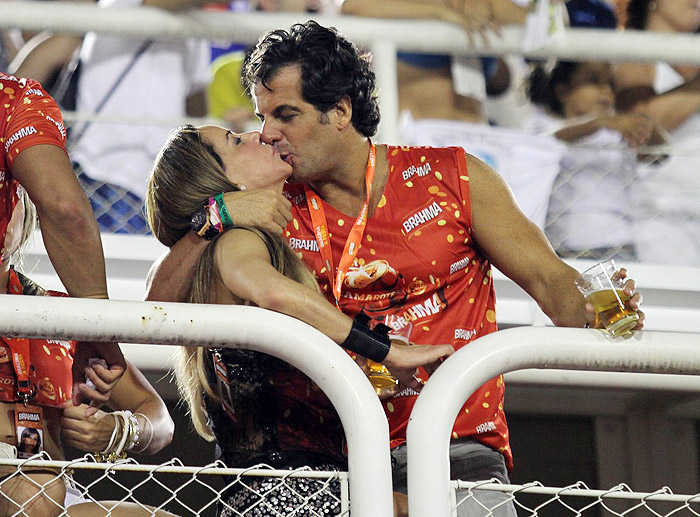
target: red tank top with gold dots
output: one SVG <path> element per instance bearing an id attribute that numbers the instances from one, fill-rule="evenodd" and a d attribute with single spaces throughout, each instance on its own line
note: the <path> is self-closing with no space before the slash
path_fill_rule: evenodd
<path id="1" fill-rule="evenodd" d="M 464 149 L 458 148 L 398 147 L 387 147 L 389 178 L 377 208 L 368 221 L 359 251 L 343 282 L 340 309 L 351 317 L 362 310 L 378 321 L 383 321 L 387 315 L 395 315 L 394 326 L 411 325 L 410 341 L 419 344 L 452 344 L 457 350 L 479 337 L 497 330 L 493 284 L 490 265 L 474 242 L 468 174 Z M 460 411 L 453 429 L 453 438 L 471 437 L 504 454 L 508 467 L 512 466 L 508 430 L 503 408 L 504 378 L 500 376 L 487 382 L 471 396 Z M 286 231 L 288 241 L 315 273 L 323 291 L 331 302 L 335 304 L 322 258 L 318 250 L 302 185 L 290 185 L 285 192 L 293 204 L 293 219 Z M 409 416 L 418 394 L 408 389 L 383 402 L 390 426 L 392 447 L 404 443 Z M 354 219 L 324 204 L 334 259 L 339 258 Z M 421 377 L 426 380 L 427 374 L 421 370 Z"/>

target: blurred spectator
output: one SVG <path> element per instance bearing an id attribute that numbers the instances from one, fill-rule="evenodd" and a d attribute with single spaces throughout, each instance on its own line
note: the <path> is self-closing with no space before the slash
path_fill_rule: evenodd
<path id="1" fill-rule="evenodd" d="M 572 144 L 562 159 L 560 172 L 553 186 L 547 217 L 546 234 L 560 256 L 567 258 L 586 258 L 601 260 L 613 257 L 625 261 L 636 260 L 633 233 L 634 202 L 630 188 L 636 178 L 637 163 L 635 147 L 645 144 L 652 138 L 652 143 L 661 143 L 663 138 L 658 127 L 649 117 L 638 114 L 615 114 L 611 66 L 605 63 L 573 62 L 561 61 L 548 73 L 543 66 L 535 67 L 530 77 L 529 92 L 532 101 L 544 110 L 530 123 L 532 132 L 553 134 L 561 141 Z"/>
<path id="2" fill-rule="evenodd" d="M 207 42 L 200 40 L 178 40 L 168 41 L 142 40 L 91 32 L 86 34 L 80 49 L 80 62 L 76 104 L 77 111 L 106 115 L 112 118 L 128 120 L 128 124 L 116 123 L 80 122 L 73 127 L 70 137 L 71 156 L 83 188 L 87 191 L 102 231 L 122 233 L 146 233 L 148 228 L 142 213 L 142 205 L 148 174 L 161 143 L 167 135 L 172 122 L 187 116 L 202 116 L 206 114 L 205 88 L 209 80 L 209 50 Z M 53 35 L 26 55 L 17 72 L 36 70 L 36 63 L 52 63 L 53 67 L 65 65 L 75 49 L 80 45 L 80 39 L 61 35 Z M 141 5 L 176 10 L 200 6 L 200 0 L 98 0 L 98 6 L 104 8 L 132 7 Z M 56 52 L 57 42 L 65 43 L 60 53 Z M 167 125 L 159 126 L 152 121 L 167 121 Z M 52 65 L 43 65 L 43 71 L 52 69 Z"/>
<path id="3" fill-rule="evenodd" d="M 10 65 L 15 58 L 20 49 L 24 46 L 27 41 L 33 37 L 35 33 L 17 28 L 8 28 L 4 29 L 0 29 L 0 72 L 7 73 L 12 69 Z M 0 6 L 2 2 L 7 0 L 0 0 Z"/>
<path id="4" fill-rule="evenodd" d="M 640 260 L 648 262 L 684 265 L 700 265 L 700 165 L 700 68 L 673 66 L 667 63 L 625 63 L 618 66 L 616 72 L 617 103 L 620 110 L 646 114 L 656 119 L 670 134 L 672 149 L 670 158 L 658 164 L 652 164 L 641 169 L 641 181 L 634 183 L 634 197 L 637 202 L 635 232 Z M 696 0 L 629 0 L 626 28 L 667 33 L 695 33 L 700 25 L 700 3 Z"/>
<path id="5" fill-rule="evenodd" d="M 5 30 L 0 32 L 0 72 L 7 72 L 9 69 L 9 64 L 16 54 L 18 49 L 13 37 L 12 33 L 17 31 L 13 31 Z"/>
<path id="6" fill-rule="evenodd" d="M 503 92 L 509 85 L 509 70 L 503 60 L 490 58 L 480 59 L 475 57 L 457 58 L 446 55 L 399 53 L 397 69 L 399 89 L 399 106 L 402 111 L 407 110 L 415 120 L 427 119 L 458 120 L 475 123 L 486 123 L 483 105 L 488 89 L 492 93 Z M 380 2 L 372 0 L 344 0 L 341 11 L 345 14 L 382 18 L 434 19 L 458 24 L 466 30 L 473 44 L 476 37 L 488 42 L 503 24 L 521 24 L 525 21 L 526 10 L 510 0 L 464 0 L 448 3 L 436 0 L 417 2 L 409 0 L 387 0 Z"/>
<path id="7" fill-rule="evenodd" d="M 473 58 L 453 60 L 451 56 L 412 54 L 399 54 L 398 72 L 399 92 L 399 104 L 402 111 L 400 124 L 403 142 L 410 145 L 426 145 L 435 147 L 460 146 L 492 167 L 508 182 L 520 207 L 530 220 L 543 229 L 551 186 L 559 170 L 559 161 L 564 148 L 551 137 L 528 135 L 519 130 L 517 123 L 508 124 L 514 129 L 488 126 L 485 110 L 487 95 L 502 92 L 509 88 L 511 67 L 503 60 Z M 481 38 L 487 41 L 495 36 L 500 24 L 521 24 L 525 21 L 526 9 L 510 0 L 499 0 L 495 2 L 470 1 L 453 3 L 453 8 L 436 1 L 418 3 L 407 0 L 396 0 L 378 3 L 367 0 L 344 0 L 343 13 L 379 17 L 430 18 L 458 23 L 470 33 L 470 39 Z M 522 119 L 523 115 L 514 115 L 515 106 L 512 102 L 500 106 L 505 119 Z M 526 99 L 517 102 L 529 112 Z"/>
<path id="8" fill-rule="evenodd" d="M 13 57 L 9 62 L 8 69 L 11 74 L 23 77 L 28 77 L 40 82 L 56 101 L 62 109 L 66 109 L 62 102 L 65 92 L 57 94 L 55 87 L 64 69 L 69 70 L 66 66 L 77 52 L 83 36 L 71 34 L 54 34 L 48 31 L 32 32 L 16 30 L 13 37 L 16 47 Z M 73 0 L 80 3 L 95 3 L 97 0 Z M 74 110 L 74 101 L 67 109 Z M 49 0 L 53 1 L 65 1 L 63 0 Z"/>

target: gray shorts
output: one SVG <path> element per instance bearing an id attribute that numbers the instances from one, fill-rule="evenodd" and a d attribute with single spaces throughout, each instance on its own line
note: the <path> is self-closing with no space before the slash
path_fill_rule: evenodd
<path id="1" fill-rule="evenodd" d="M 503 455 L 481 443 L 469 438 L 451 441 L 450 450 L 451 479 L 466 481 L 480 481 L 496 479 L 502 483 L 510 483 Z M 471 493 L 465 488 L 457 491 L 457 517 L 517 517 L 510 493 L 481 490 L 475 490 Z M 394 491 L 407 494 L 407 450 L 405 444 L 391 450 L 393 483 Z"/>

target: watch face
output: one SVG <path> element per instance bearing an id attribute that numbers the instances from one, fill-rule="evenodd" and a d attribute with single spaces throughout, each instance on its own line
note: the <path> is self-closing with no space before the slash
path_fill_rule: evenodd
<path id="1" fill-rule="evenodd" d="M 191 227 L 194 231 L 198 231 L 205 225 L 206 221 L 206 214 L 205 210 L 201 209 L 196 211 L 193 215 L 191 219 Z"/>

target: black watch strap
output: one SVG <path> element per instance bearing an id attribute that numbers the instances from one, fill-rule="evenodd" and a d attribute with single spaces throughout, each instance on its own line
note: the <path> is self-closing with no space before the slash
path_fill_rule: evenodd
<path id="1" fill-rule="evenodd" d="M 388 335 L 389 328 L 383 324 L 377 324 L 373 330 L 369 327 L 370 319 L 365 313 L 359 313 L 354 318 L 351 330 L 348 336 L 341 346 L 366 358 L 376 362 L 382 362 L 387 356 L 391 346 L 391 341 Z"/>

